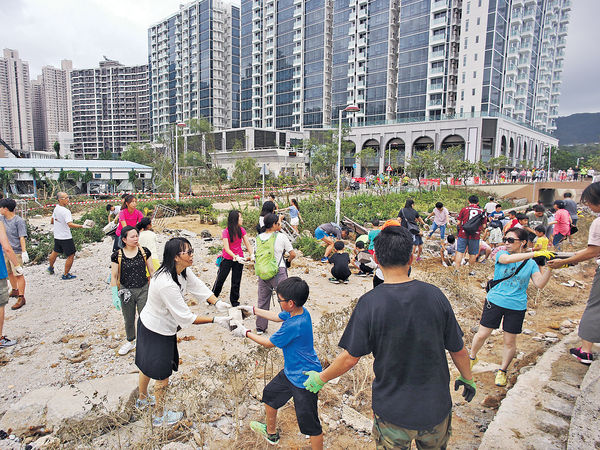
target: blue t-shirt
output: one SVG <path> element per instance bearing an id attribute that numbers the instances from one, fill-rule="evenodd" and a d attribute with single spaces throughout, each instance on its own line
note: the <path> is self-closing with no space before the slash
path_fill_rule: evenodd
<path id="1" fill-rule="evenodd" d="M 526 291 L 532 274 L 540 271 L 537 265 L 533 259 L 529 259 L 519 273 L 508 279 L 499 283 L 490 290 L 487 295 L 487 300 L 498 306 L 513 310 L 523 311 L 527 309 L 527 298 Z M 494 279 L 501 279 L 515 272 L 522 261 L 514 263 L 504 264 L 498 262 L 499 257 L 504 254 L 510 254 L 505 250 L 500 250 L 496 256 L 496 262 L 494 274 Z"/>
<path id="2" fill-rule="evenodd" d="M 294 206 L 290 206 L 289 209 L 290 218 L 297 218 L 299 213 L 297 208 Z"/>
<path id="3" fill-rule="evenodd" d="M 504 219 L 504 212 L 502 211 L 494 211 L 488 215 L 493 219 L 491 220 L 500 220 Z"/>
<path id="4" fill-rule="evenodd" d="M 304 389 L 303 384 L 308 377 L 302 373 L 311 370 L 320 372 L 322 367 L 314 349 L 312 322 L 311 317 L 307 309 L 303 308 L 303 313 L 292 317 L 289 312 L 281 312 L 278 317 L 284 321 L 279 330 L 271 336 L 270 341 L 277 347 L 282 349 L 284 357 L 284 372 L 289 381 L 295 386 Z"/>
<path id="5" fill-rule="evenodd" d="M 8 276 L 5 260 L 5 257 L 3 249 L 1 245 L 0 246 L 0 279 L 6 279 Z"/>
<path id="6" fill-rule="evenodd" d="M 368 234 L 369 242 L 368 250 L 374 250 L 374 240 L 381 231 L 380 229 L 373 229 L 375 230 L 370 230 Z"/>

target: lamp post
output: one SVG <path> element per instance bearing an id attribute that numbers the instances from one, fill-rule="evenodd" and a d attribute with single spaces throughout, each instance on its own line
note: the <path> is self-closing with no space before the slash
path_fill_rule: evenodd
<path id="1" fill-rule="evenodd" d="M 186 127 L 186 124 L 182 122 L 177 122 L 175 130 L 175 178 L 174 182 L 175 200 L 179 201 L 180 196 L 179 183 L 179 172 L 178 149 L 178 128 L 182 128 Z"/>
<path id="2" fill-rule="evenodd" d="M 339 110 L 338 125 L 338 144 L 337 167 L 337 185 L 336 192 L 335 215 L 335 219 L 338 226 L 340 225 L 340 189 L 341 167 L 341 156 L 342 134 L 342 114 L 344 111 L 349 112 L 356 112 L 361 110 L 356 104 L 352 104 L 344 108 Z"/>

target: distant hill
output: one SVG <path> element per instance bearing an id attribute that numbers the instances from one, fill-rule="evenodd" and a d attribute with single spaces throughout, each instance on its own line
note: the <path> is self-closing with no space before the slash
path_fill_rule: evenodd
<path id="1" fill-rule="evenodd" d="M 598 113 L 579 113 L 557 118 L 556 123 L 557 128 L 554 133 L 554 136 L 559 139 L 559 143 L 561 146 L 565 145 L 595 143 L 600 142 L 600 112 Z"/>

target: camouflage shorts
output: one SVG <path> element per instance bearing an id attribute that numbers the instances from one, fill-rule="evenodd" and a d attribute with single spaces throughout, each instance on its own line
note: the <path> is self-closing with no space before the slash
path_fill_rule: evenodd
<path id="1" fill-rule="evenodd" d="M 413 439 L 415 441 L 418 449 L 446 449 L 447 444 L 451 434 L 451 412 L 441 423 L 428 430 L 414 430 L 403 428 L 385 421 L 376 414 L 374 415 L 373 436 L 376 442 L 376 446 L 377 450 L 402 449 L 410 450 Z"/>

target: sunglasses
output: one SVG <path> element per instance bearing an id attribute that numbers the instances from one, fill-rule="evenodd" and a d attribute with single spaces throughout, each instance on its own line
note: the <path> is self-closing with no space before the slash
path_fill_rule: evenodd
<path id="1" fill-rule="evenodd" d="M 511 237 L 505 237 L 504 239 L 503 237 L 503 242 L 509 243 L 512 244 L 516 241 L 520 241 L 522 240 Z"/>
<path id="2" fill-rule="evenodd" d="M 180 254 L 188 254 L 190 256 L 194 254 L 194 249 L 192 248 L 186 251 L 180 252 Z"/>

